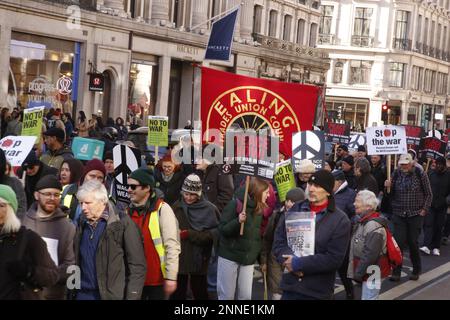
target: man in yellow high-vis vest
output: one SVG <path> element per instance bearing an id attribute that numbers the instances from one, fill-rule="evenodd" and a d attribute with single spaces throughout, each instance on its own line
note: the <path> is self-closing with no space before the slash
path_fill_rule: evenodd
<path id="1" fill-rule="evenodd" d="M 171 207 L 160 198 L 156 196 L 155 189 L 155 180 L 151 172 L 146 169 L 139 169 L 131 173 L 128 179 L 128 191 L 131 201 L 128 212 L 132 220 L 137 224 L 141 231 L 144 241 L 144 247 L 147 263 L 147 272 L 143 290 L 142 299 L 147 300 L 158 300 L 166 299 L 176 290 L 179 261 L 179 255 L 181 250 L 180 243 L 178 222 Z"/>

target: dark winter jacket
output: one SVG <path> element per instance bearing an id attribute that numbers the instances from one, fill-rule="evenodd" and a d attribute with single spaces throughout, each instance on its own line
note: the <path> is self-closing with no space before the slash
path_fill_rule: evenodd
<path id="1" fill-rule="evenodd" d="M 433 209 L 440 210 L 447 208 L 447 203 L 446 199 L 450 192 L 450 172 L 447 168 L 443 173 L 439 173 L 438 171 L 434 170 L 429 173 L 429 178 L 433 196 L 431 206 Z"/>
<path id="2" fill-rule="evenodd" d="M 234 190 L 233 179 L 232 175 L 226 174 L 223 173 L 221 168 L 217 165 L 209 165 L 204 173 L 202 172 L 198 172 L 202 180 L 202 186 L 205 199 L 216 205 L 220 213 L 232 198 Z"/>
<path id="3" fill-rule="evenodd" d="M 175 202 L 179 200 L 181 196 L 181 188 L 183 184 L 185 176 L 182 170 L 175 171 L 170 181 L 166 182 L 163 178 L 162 173 L 158 168 L 156 168 L 154 173 L 156 182 L 157 182 L 157 187 L 163 192 L 164 196 L 164 201 L 172 206 Z"/>
<path id="4" fill-rule="evenodd" d="M 375 167 L 372 167 L 371 172 L 372 176 L 376 179 L 378 185 L 378 189 L 379 191 L 383 191 L 384 189 L 384 185 L 387 178 L 387 174 L 386 167 L 383 165 L 381 164 Z"/>
<path id="5" fill-rule="evenodd" d="M 296 292 L 317 299 L 331 299 L 333 295 L 336 272 L 343 262 L 349 243 L 351 231 L 351 225 L 347 216 L 344 212 L 330 204 L 328 208 L 322 211 L 321 218 L 316 222 L 315 237 L 315 254 L 299 258 L 298 263 L 301 267 L 297 271 L 301 271 L 304 275 L 300 279 L 296 274 L 289 272 L 283 274 L 280 286 L 283 291 L 287 291 Z M 273 251 L 279 263 L 284 263 L 283 255 L 294 255 L 293 250 L 288 246 L 286 235 L 285 216 L 283 216 L 276 231 L 273 246 Z M 305 201 L 292 207 L 289 212 L 307 212 L 311 211 L 309 201 Z"/>
<path id="6" fill-rule="evenodd" d="M 70 221 L 62 210 L 58 208 L 54 214 L 49 217 L 42 218 L 37 215 L 37 203 L 35 201 L 28 211 L 22 222 L 24 226 L 34 231 L 42 237 L 58 240 L 58 245 L 57 252 L 59 277 L 58 284 L 52 287 L 45 289 L 43 293 L 46 300 L 61 300 L 65 299 L 66 291 L 66 281 L 68 276 L 67 271 L 68 267 L 75 264 L 75 258 L 73 246 L 73 241 L 75 233 L 75 227 Z"/>
<path id="7" fill-rule="evenodd" d="M 356 192 L 348 187 L 348 184 L 345 180 L 344 182 L 334 195 L 335 203 L 336 207 L 343 211 L 343 212 L 347 214 L 348 218 L 351 220 L 355 214 L 355 212 L 354 201 L 356 196 Z"/>
<path id="8" fill-rule="evenodd" d="M 68 159 L 73 158 L 73 154 L 71 150 L 68 146 L 64 146 L 60 149 L 55 151 L 49 150 L 48 150 L 41 156 L 40 160 L 44 163 L 49 166 L 57 169 L 58 171 L 61 168 L 63 161 Z"/>
<path id="9" fill-rule="evenodd" d="M 346 172 L 344 171 L 345 178 L 348 183 L 349 188 L 356 190 L 356 177 L 355 177 L 353 169 L 349 170 L 351 171 Z"/>
<path id="10" fill-rule="evenodd" d="M 47 175 L 52 175 L 56 176 L 58 174 L 58 170 L 55 168 L 50 167 L 45 164 L 41 162 L 40 167 L 38 171 L 34 176 L 30 176 L 26 175 L 25 180 L 25 190 L 27 201 L 27 209 L 29 209 L 34 202 L 35 200 L 34 195 L 36 183 L 43 177 Z M 18 176 L 21 177 L 23 173 L 22 169 L 18 169 Z"/>
<path id="11" fill-rule="evenodd" d="M 17 233 L 0 234 L 0 300 L 16 300 L 21 299 L 20 288 L 20 282 L 23 280 L 27 285 L 27 292 L 34 288 L 41 288 L 55 285 L 58 280 L 58 270 L 48 253 L 46 244 L 39 235 L 31 230 L 21 227 Z M 11 275 L 7 268 L 9 263 L 16 260 L 24 261 L 28 266 L 32 272 L 25 279 L 17 279 Z"/>
<path id="12" fill-rule="evenodd" d="M 365 173 L 355 179 L 356 183 L 356 191 L 358 192 L 366 189 L 373 192 L 377 197 L 379 192 L 378 185 L 378 184 L 375 178 L 369 173 Z"/>
<path id="13" fill-rule="evenodd" d="M 261 241 L 260 230 L 262 219 L 262 212 L 255 215 L 256 202 L 248 196 L 246 211 L 247 218 L 244 224 L 244 233 L 240 237 L 240 231 L 239 214 L 237 209 L 238 205 L 238 200 L 232 199 L 223 210 L 219 227 L 220 237 L 218 255 L 223 258 L 236 262 L 242 265 L 250 265 L 254 264 L 261 250 Z M 245 188 L 239 188 L 234 196 L 242 203 L 239 205 L 242 209 L 244 198 Z"/>
<path id="14" fill-rule="evenodd" d="M 174 204 L 173 209 L 179 225 L 179 230 L 188 230 L 188 235 L 186 239 L 181 239 L 181 252 L 179 256 L 179 274 L 201 274 L 206 275 L 208 266 L 208 262 L 211 255 L 211 251 L 214 239 L 218 237 L 218 226 L 220 215 L 219 211 L 211 202 L 207 201 L 202 198 L 194 204 L 188 205 L 182 199 Z M 199 227 L 190 217 L 195 214 L 201 221 L 203 225 Z"/>
<path id="15" fill-rule="evenodd" d="M 142 289 L 144 284 L 146 272 L 146 263 L 142 237 L 138 228 L 128 215 L 124 214 L 118 214 L 110 203 L 109 205 L 107 225 L 98 245 L 96 256 L 96 273 L 100 295 L 102 300 L 137 300 L 141 299 Z M 87 227 L 87 221 L 83 214 L 77 228 L 74 241 L 74 248 L 76 260 L 76 264 L 80 266 L 80 245 L 82 234 Z"/>

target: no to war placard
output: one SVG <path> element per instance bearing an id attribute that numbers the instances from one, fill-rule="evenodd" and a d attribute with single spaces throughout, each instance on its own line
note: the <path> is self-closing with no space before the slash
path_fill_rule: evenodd
<path id="1" fill-rule="evenodd" d="M 404 126 L 399 126 L 385 125 L 387 126 L 372 127 L 368 127 L 366 131 L 368 155 L 378 155 L 407 154 L 406 135 Z"/>
<path id="2" fill-rule="evenodd" d="M 277 187 L 278 193 L 279 198 L 281 202 L 285 201 L 287 192 L 296 186 L 291 160 L 287 160 L 277 164 L 276 170 L 276 174 L 274 175 L 274 179 Z"/>
<path id="3" fill-rule="evenodd" d="M 41 132 L 42 128 L 42 123 L 44 112 L 45 106 L 39 106 L 39 107 L 24 109 L 23 122 L 21 136 L 33 136 L 40 137 Z"/>
<path id="4" fill-rule="evenodd" d="M 168 117 L 164 116 L 148 116 L 148 136 L 147 145 L 152 146 L 157 146 L 168 147 Z"/>

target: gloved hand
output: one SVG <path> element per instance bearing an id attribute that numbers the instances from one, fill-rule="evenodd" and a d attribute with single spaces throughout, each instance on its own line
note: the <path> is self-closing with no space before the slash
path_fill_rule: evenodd
<path id="1" fill-rule="evenodd" d="M 30 265 L 24 261 L 22 260 L 14 260 L 7 263 L 7 271 L 18 280 L 24 280 L 30 277 L 32 269 Z"/>
<path id="2" fill-rule="evenodd" d="M 189 235 L 189 231 L 187 230 L 180 230 L 180 239 L 182 240 L 187 239 Z"/>

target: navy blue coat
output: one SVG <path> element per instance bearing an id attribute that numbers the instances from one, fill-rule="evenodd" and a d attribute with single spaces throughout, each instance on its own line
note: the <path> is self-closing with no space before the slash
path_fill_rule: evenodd
<path id="1" fill-rule="evenodd" d="M 305 275 L 301 278 L 291 272 L 283 273 L 280 287 L 283 291 L 299 293 L 317 299 L 331 299 L 334 293 L 334 287 L 336 272 L 343 262 L 350 240 L 350 230 L 351 226 L 350 221 L 345 213 L 339 209 L 330 206 L 324 212 L 321 219 L 316 224 L 315 247 L 315 254 L 301 258 L 301 268 L 294 271 L 302 271 Z M 281 255 L 294 255 L 287 243 L 284 215 L 280 218 L 275 234 L 272 250 L 278 262 L 281 263 L 285 260 Z M 305 212 L 310 211 L 309 201 L 305 201 L 295 205 L 289 212 Z"/>
<path id="2" fill-rule="evenodd" d="M 348 218 L 351 219 L 355 215 L 355 211 L 354 202 L 356 196 L 356 192 L 352 189 L 347 186 L 334 195 L 336 207 L 343 211 L 343 212 L 347 214 Z"/>

